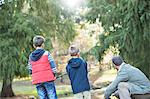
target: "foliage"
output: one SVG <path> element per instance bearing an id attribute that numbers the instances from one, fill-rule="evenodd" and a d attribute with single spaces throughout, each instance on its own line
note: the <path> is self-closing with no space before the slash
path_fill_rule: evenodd
<path id="1" fill-rule="evenodd" d="M 46 1 L 40 0 L 34 0 L 30 2 L 31 7 L 30 10 L 33 16 L 35 16 L 35 21 L 38 29 L 39 27 L 40 31 L 40 32 L 45 33 L 43 34 L 49 36 L 51 41 L 54 40 L 58 40 L 58 42 L 62 45 L 60 46 L 66 47 L 64 46 L 68 47 L 70 43 L 74 38 L 76 34 L 75 33 L 73 21 L 71 20 L 69 12 L 68 13 L 66 9 L 62 9 L 62 5 L 58 3 L 61 1 L 59 0 L 58 1 L 52 0 L 44 0 Z"/>
<path id="2" fill-rule="evenodd" d="M 48 38 L 47 44 L 46 45 L 51 43 L 52 39 L 57 39 L 63 45 L 68 46 L 70 42 L 71 41 L 72 41 L 75 35 L 74 26 L 72 20 L 68 18 L 63 19 L 60 17 L 64 15 L 62 13 L 63 11 L 56 1 L 50 0 L 35 0 L 5 0 L 3 4 L 1 5 L 0 6 L 0 37 L 1 41 L 0 46 L 0 51 L 0 79 L 3 80 L 3 86 L 1 94 L 3 96 L 12 96 L 14 95 L 12 91 L 8 92 L 7 93 L 7 89 L 13 89 L 9 87 L 11 87 L 12 81 L 15 76 L 21 77 L 23 76 L 27 76 L 27 67 L 28 56 L 30 52 L 32 49 L 32 45 L 31 41 L 34 35 L 39 35 L 37 34 L 43 35 Z M 49 46 L 46 48 L 50 48 Z"/>
<path id="3" fill-rule="evenodd" d="M 103 48 L 109 48 L 109 46 L 114 46 L 118 45 L 119 51 L 120 51 L 120 55 L 128 62 L 135 66 L 139 67 L 146 75 L 150 77 L 150 60 L 149 62 L 150 56 L 150 51 L 149 53 L 150 45 L 150 32 L 149 34 L 150 26 L 150 1 L 148 0 L 89 0 L 89 4 L 88 6 L 90 10 L 89 11 L 86 15 L 86 19 L 93 23 L 98 19 L 101 21 L 103 26 L 105 30 L 104 37 L 104 39 L 100 39 L 100 43 L 103 40 L 104 44 L 100 46 L 106 46 Z"/>
<path id="4" fill-rule="evenodd" d="M 1 96 L 13 96 L 14 95 L 11 88 L 8 89 L 6 88 L 11 87 L 11 83 L 15 75 L 16 76 L 23 76 L 27 74 L 27 72 L 25 66 L 27 59 L 24 54 L 26 54 L 26 48 L 28 48 L 30 43 L 33 32 L 32 28 L 29 25 L 30 23 L 27 16 L 25 14 L 21 13 L 21 10 L 23 6 L 23 4 L 19 3 L 25 1 L 23 0 L 11 2 L 7 2 L 9 1 L 5 0 L 5 4 L 1 5 L 0 14 L 0 37 L 1 41 L 0 46 L 0 59 L 1 57 L 0 64 L 0 79 L 3 80 L 3 85 L 2 89 Z M 8 92 L 8 95 L 7 94 Z"/>
<path id="5" fill-rule="evenodd" d="M 25 48 L 27 48 L 29 43 L 31 39 L 31 34 L 32 36 L 33 31 L 29 26 L 30 22 L 25 18 L 27 18 L 29 17 L 23 14 L 18 11 L 16 11 L 17 8 L 18 10 L 21 5 L 17 7 L 11 6 L 16 4 L 19 2 L 8 2 L 4 5 L 2 5 L 2 8 L 0 12 L 0 40 L 1 38 L 0 49 L 1 49 L 0 54 L 1 59 L 0 66 L 0 71 L 1 69 L 0 75 L 1 79 L 8 78 L 13 78 L 15 74 L 18 74 L 20 70 L 23 70 L 23 64 L 25 64 L 26 60 L 27 60 L 25 56 L 23 55 L 25 51 Z M 23 72 L 22 74 L 24 74 Z M 20 61 L 21 60 L 23 61 Z"/>

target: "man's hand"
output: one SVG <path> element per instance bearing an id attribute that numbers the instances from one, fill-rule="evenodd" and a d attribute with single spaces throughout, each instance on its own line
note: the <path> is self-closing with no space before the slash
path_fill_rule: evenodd
<path id="1" fill-rule="evenodd" d="M 117 97 L 115 98 L 111 98 L 114 99 L 119 99 L 119 95 L 118 91 L 115 91 L 111 96 L 112 97 Z"/>
<path id="2" fill-rule="evenodd" d="M 111 99 L 111 97 L 104 96 L 103 99 Z"/>
<path id="3" fill-rule="evenodd" d="M 110 99 L 119 99 L 115 96 L 110 96 Z"/>

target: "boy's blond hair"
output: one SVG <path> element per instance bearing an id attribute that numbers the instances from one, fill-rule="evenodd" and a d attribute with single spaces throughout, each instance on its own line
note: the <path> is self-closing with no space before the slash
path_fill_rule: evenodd
<path id="1" fill-rule="evenodd" d="M 79 48 L 76 47 L 76 46 L 72 46 L 69 48 L 69 52 L 71 56 L 76 56 L 79 52 Z"/>

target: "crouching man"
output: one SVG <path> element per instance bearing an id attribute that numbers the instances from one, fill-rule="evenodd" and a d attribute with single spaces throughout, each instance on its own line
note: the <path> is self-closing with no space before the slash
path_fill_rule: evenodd
<path id="1" fill-rule="evenodd" d="M 118 72 L 116 77 L 114 81 L 108 86 L 104 94 L 104 99 L 110 99 L 110 96 L 114 94 L 114 93 L 119 95 L 120 99 L 131 99 L 131 94 L 141 94 L 150 93 L 150 82 L 146 76 L 137 68 L 134 67 L 129 64 L 126 64 L 122 59 L 120 56 L 116 56 L 112 58 L 112 61 L 114 65 L 114 68 L 117 69 Z"/>

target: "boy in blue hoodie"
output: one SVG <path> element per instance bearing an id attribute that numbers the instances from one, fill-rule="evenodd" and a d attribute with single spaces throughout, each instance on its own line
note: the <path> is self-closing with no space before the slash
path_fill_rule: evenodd
<path id="1" fill-rule="evenodd" d="M 87 65 L 86 61 L 85 61 L 79 57 L 79 49 L 74 46 L 71 46 L 69 52 L 71 56 L 71 58 L 68 62 L 67 67 L 66 65 L 66 70 L 70 80 L 72 88 L 74 94 L 74 98 L 77 99 L 91 99 L 90 88 L 90 86 L 88 78 L 88 74 Z"/>
<path id="2" fill-rule="evenodd" d="M 33 39 L 33 45 L 36 50 L 31 53 L 29 57 L 29 63 L 28 61 L 29 71 L 32 76 L 32 84 L 36 85 L 36 87 L 38 94 L 40 98 L 41 99 L 57 99 L 56 91 L 54 81 L 56 79 L 54 75 L 57 72 L 56 65 L 53 58 L 51 57 L 50 52 L 49 52 L 45 50 L 44 49 L 44 44 L 45 40 L 44 37 L 40 36 L 35 36 Z"/>

